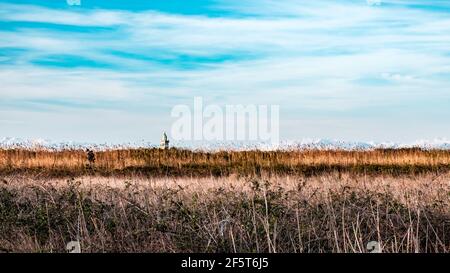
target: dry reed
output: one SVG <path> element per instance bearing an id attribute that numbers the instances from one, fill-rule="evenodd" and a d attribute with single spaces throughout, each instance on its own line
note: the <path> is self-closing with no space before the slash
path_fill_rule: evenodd
<path id="1" fill-rule="evenodd" d="M 37 179 L 33 177 L 16 175 L 4 177 L 0 187 L 0 250 L 10 252 L 63 252 L 67 242 L 79 238 L 84 252 L 366 252 L 366 244 L 370 241 L 379 241 L 384 252 L 450 252 L 450 173 L 444 173 L 437 176 L 430 174 L 407 177 L 377 176 L 330 173 L 325 175 L 310 177 L 288 176 L 245 179 L 236 177 L 174 178 L 143 178 L 95 177 L 89 176 L 72 179 Z"/>

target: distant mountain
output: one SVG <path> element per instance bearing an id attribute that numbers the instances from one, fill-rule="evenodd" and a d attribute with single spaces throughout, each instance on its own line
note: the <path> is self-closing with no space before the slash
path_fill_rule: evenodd
<path id="1" fill-rule="evenodd" d="M 421 140 L 410 143 L 405 143 L 383 142 L 379 143 L 375 142 L 354 142 L 324 139 L 302 139 L 304 140 L 284 141 L 280 142 L 278 146 L 270 143 L 260 142 L 242 142 L 238 141 L 230 142 L 225 141 L 221 142 L 216 141 L 192 142 L 184 142 L 176 141 L 171 143 L 172 147 L 195 150 L 211 151 L 230 150 L 299 150 L 312 149 L 327 150 L 331 149 L 350 150 L 368 150 L 380 148 L 388 148 L 392 149 L 407 148 L 439 149 L 450 150 L 450 140 L 445 139 L 425 140 Z M 0 148 L 7 149 L 17 148 L 32 149 L 60 150 L 67 149 L 84 149 L 88 148 L 96 150 L 124 149 L 131 148 L 154 148 L 160 145 L 144 141 L 138 142 L 133 142 L 120 144 L 98 143 L 64 142 L 54 142 L 49 140 L 39 139 L 26 140 L 15 138 L 6 137 L 0 139 Z"/>

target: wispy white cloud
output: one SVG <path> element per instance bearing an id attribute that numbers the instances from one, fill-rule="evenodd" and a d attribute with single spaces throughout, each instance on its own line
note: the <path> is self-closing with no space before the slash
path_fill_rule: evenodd
<path id="1" fill-rule="evenodd" d="M 9 21 L 35 22 L 40 23 L 46 23 L 81 26 L 109 26 L 125 24 L 130 21 L 127 18 L 127 12 L 102 10 L 78 12 L 58 9 L 53 9 L 32 5 L 21 5 L 0 3 L 1 10 L 0 13 L 2 20 Z"/>
<path id="2" fill-rule="evenodd" d="M 414 107 L 423 111 L 432 107 L 420 102 L 437 103 L 441 114 L 450 114 L 438 104 L 450 100 L 449 92 L 450 56 L 448 49 L 450 42 L 450 21 L 447 16 L 424 9 L 413 9 L 400 5 L 390 8 L 368 6 L 364 1 L 341 2 L 337 1 L 223 1 L 216 6 L 236 13 L 230 16 L 216 17 L 169 14 L 155 11 L 85 10 L 70 11 L 27 5 L 0 4 L 0 20 L 16 25 L 0 32 L 0 47 L 23 49 L 19 55 L 10 57 L 13 61 L 0 66 L 1 95 L 4 100 L 2 107 L 21 112 L 20 118 L 33 109 L 24 109 L 32 103 L 44 103 L 47 110 L 65 112 L 78 108 L 86 114 L 90 111 L 82 108 L 88 105 L 109 114 L 112 129 L 114 117 L 120 120 L 119 115 L 132 116 L 138 111 L 153 115 L 169 115 L 171 106 L 179 102 L 188 103 L 194 95 L 205 95 L 210 102 L 231 103 L 276 103 L 281 105 L 286 117 L 287 128 L 296 128 L 292 124 L 313 113 L 320 115 L 334 115 L 338 113 L 356 116 L 383 116 L 385 109 L 399 109 L 415 117 Z M 91 60 L 95 64 L 68 68 L 63 66 L 65 55 L 75 56 L 75 62 L 79 59 Z M 188 70 L 183 66 L 179 56 L 189 56 L 192 60 Z M 223 60 L 206 61 L 197 57 L 226 56 Z M 329 122 L 323 121 L 319 131 L 324 133 L 329 127 Z M 393 123 L 403 124 L 406 114 L 402 113 Z M 21 22 L 51 24 L 47 25 L 22 25 Z M 52 65 L 42 64 L 42 60 L 50 60 Z M 375 135 L 369 128 L 366 135 Z"/>
<path id="3" fill-rule="evenodd" d="M 420 10 L 396 9 L 378 9 L 362 4 L 345 4 L 328 1 L 312 1 L 308 2 L 288 1 L 279 2 L 275 1 L 258 1 L 251 5 L 235 5 L 236 9 L 247 11 L 255 9 L 264 14 L 277 14 L 277 10 L 287 12 L 288 17 L 271 16 L 235 18 L 231 17 L 221 18 L 216 17 L 175 15 L 153 12 L 106 11 L 102 10 L 86 11 L 63 11 L 31 6 L 13 5 L 2 5 L 4 12 L 0 15 L 0 19 L 12 21 L 36 22 L 80 26 L 123 26 L 111 31 L 117 35 L 108 40 L 108 33 L 97 37 L 98 33 L 84 34 L 57 32 L 25 30 L 9 37 L 3 32 L 3 44 L 14 45 L 15 38 L 23 37 L 15 43 L 40 50 L 60 49 L 75 50 L 80 44 L 87 48 L 97 49 L 109 46 L 123 48 L 132 45 L 138 49 L 156 48 L 183 53 L 200 54 L 214 54 L 238 49 L 272 53 L 276 52 L 299 53 L 320 49 L 346 48 L 361 50 L 372 50 L 383 47 L 406 48 L 412 44 L 419 50 L 433 49 L 437 47 L 443 49 L 450 41 L 450 35 L 446 34 L 450 28 L 450 20 L 446 17 L 437 16 Z M 32 43 L 24 43 L 28 37 Z"/>

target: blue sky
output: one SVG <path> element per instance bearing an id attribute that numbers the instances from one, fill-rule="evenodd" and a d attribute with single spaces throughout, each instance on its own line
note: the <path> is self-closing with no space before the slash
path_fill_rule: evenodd
<path id="1" fill-rule="evenodd" d="M 450 137 L 450 1 L 381 1 L 380 5 L 371 5 L 365 0 L 358 1 L 228 0 L 187 1 L 179 0 L 126 1 L 110 0 L 81 0 L 81 6 L 71 6 L 64 0 L 42 1 L 0 1 L 0 137 L 38 138 L 95 142 L 158 141 L 162 130 L 170 131 L 172 107 L 178 103 L 192 105 L 194 96 L 203 96 L 205 103 L 226 104 L 279 104 L 281 112 L 280 134 L 282 139 L 323 138 L 368 141 L 409 141 Z"/>

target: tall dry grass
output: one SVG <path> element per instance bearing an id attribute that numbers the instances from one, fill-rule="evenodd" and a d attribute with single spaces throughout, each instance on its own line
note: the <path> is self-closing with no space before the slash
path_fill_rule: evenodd
<path id="1" fill-rule="evenodd" d="M 30 173 L 35 174 L 58 176 L 78 176 L 96 173 L 100 175 L 139 174 L 150 176 L 226 176 L 231 174 L 252 175 L 258 175 L 262 173 L 277 175 L 289 174 L 314 175 L 335 171 L 378 174 L 417 174 L 427 172 L 444 172 L 450 170 L 450 150 L 440 150 L 402 149 L 395 150 L 351 151 L 330 150 L 326 151 L 315 150 L 295 151 L 224 151 L 215 153 L 173 149 L 168 150 L 148 149 L 109 150 L 96 152 L 96 159 L 95 168 L 87 168 L 87 156 L 85 151 L 79 150 L 47 151 L 36 151 L 21 149 L 0 150 L 0 174 Z"/>
<path id="2" fill-rule="evenodd" d="M 67 241 L 79 239 L 84 252 L 366 252 L 366 244 L 370 241 L 379 241 L 384 252 L 450 252 L 450 173 L 397 177 L 382 175 L 378 176 L 330 173 L 325 175 L 310 177 L 289 176 L 277 177 L 264 177 L 248 179 L 235 177 L 175 178 L 156 178 L 82 177 L 74 179 L 38 179 L 34 177 L 17 175 L 4 177 L 0 183 L 0 250 L 11 252 L 64 252 Z"/>

